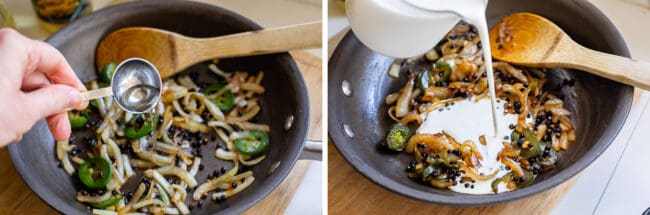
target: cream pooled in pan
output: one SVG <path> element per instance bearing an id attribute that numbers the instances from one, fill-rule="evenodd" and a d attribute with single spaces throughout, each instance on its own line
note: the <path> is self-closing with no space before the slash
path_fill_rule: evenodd
<path id="1" fill-rule="evenodd" d="M 488 83 L 481 43 L 475 28 L 467 24 L 461 23 L 449 32 L 442 42 L 421 57 L 397 60 L 390 68 L 389 76 L 407 75 L 408 79 L 402 89 L 387 96 L 386 103 L 389 107 L 388 115 L 396 122 L 387 133 L 384 144 L 390 149 L 413 155 L 413 160 L 405 165 L 408 176 L 413 179 L 440 189 L 449 189 L 456 192 L 472 194 L 489 194 L 515 190 L 531 185 L 537 176 L 553 169 L 560 152 L 568 148 L 570 142 L 576 141 L 570 112 L 563 107 L 563 101 L 545 90 L 546 71 L 515 66 L 502 62 L 493 62 L 497 105 L 497 118 L 498 134 L 494 135 L 488 90 Z M 565 81 L 568 85 L 574 82 Z"/>

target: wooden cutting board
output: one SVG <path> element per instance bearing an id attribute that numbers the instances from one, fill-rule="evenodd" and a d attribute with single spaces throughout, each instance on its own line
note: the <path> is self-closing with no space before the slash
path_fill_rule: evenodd
<path id="1" fill-rule="evenodd" d="M 38 214 L 58 214 L 58 212 L 52 208 L 35 194 L 29 188 L 19 175 L 11 162 L 7 148 L 1 148 L 0 153 L 0 214 L 23 214 L 27 215 Z M 321 105 L 322 97 L 322 66 L 321 59 L 303 51 L 291 52 L 302 72 L 309 90 L 311 112 L 310 129 L 308 135 L 308 139 L 315 140 L 320 140 L 322 135 L 321 125 L 322 119 Z M 308 161 L 300 160 L 280 186 L 273 191 L 270 195 L 253 207 L 243 214 L 283 214 L 303 179 L 312 161 Z"/>
<path id="2" fill-rule="evenodd" d="M 507 203 L 489 206 L 477 207 L 457 207 L 433 204 L 411 199 L 392 192 L 372 182 L 358 172 L 342 156 L 329 138 L 328 149 L 328 213 L 333 214 L 514 214 L 549 214 L 555 207 L 577 179 L 579 175 L 552 189 L 531 197 Z M 328 55 L 331 55 L 342 38 L 349 30 L 348 28 L 330 39 L 328 43 Z"/>

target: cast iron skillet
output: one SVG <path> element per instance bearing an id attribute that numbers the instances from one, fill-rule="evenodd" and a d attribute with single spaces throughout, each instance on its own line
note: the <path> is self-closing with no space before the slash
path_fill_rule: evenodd
<path id="1" fill-rule="evenodd" d="M 572 89 L 564 88 L 559 94 L 566 96 L 567 108 L 572 112 L 578 142 L 570 145 L 570 150 L 561 153 L 556 170 L 541 175 L 531 186 L 515 191 L 492 195 L 472 195 L 456 193 L 446 190 L 439 190 L 419 183 L 407 177 L 405 171 L 407 163 L 412 159 L 412 155 L 387 153 L 379 144 L 392 122 L 386 113 L 385 96 L 400 89 L 405 82 L 405 78 L 394 80 L 387 75 L 387 71 L 393 59 L 371 51 L 365 46 L 350 32 L 343 39 L 331 57 L 329 63 L 329 120 L 328 131 L 336 146 L 346 160 L 360 172 L 374 182 L 397 193 L 419 200 L 443 204 L 468 206 L 493 204 L 518 199 L 547 190 L 567 180 L 585 168 L 601 154 L 614 139 L 625 121 L 632 104 L 634 88 L 582 72 L 558 70 L 551 72 L 551 86 L 565 78 L 576 78 L 576 86 Z M 585 0 L 547 0 L 542 3 L 536 0 L 500 0 L 490 2 L 487 14 L 489 23 L 493 24 L 500 18 L 515 12 L 532 12 L 543 16 L 555 22 L 577 42 L 592 49 L 629 57 L 629 52 L 620 34 L 609 20 L 596 8 Z M 348 81 L 352 92 L 350 96 L 346 96 L 342 90 L 343 81 Z M 350 137 L 349 132 L 353 132 L 354 136 Z"/>
<path id="2" fill-rule="evenodd" d="M 271 128 L 270 136 L 272 144 L 266 152 L 267 157 L 264 161 L 250 169 L 254 172 L 255 182 L 243 192 L 228 199 L 220 204 L 207 199 L 202 208 L 196 208 L 191 212 L 203 214 L 219 212 L 225 214 L 234 214 L 239 213 L 257 203 L 277 187 L 287 175 L 299 157 L 303 148 L 308 127 L 308 97 L 303 78 L 293 59 L 286 53 L 279 54 L 221 60 L 219 66 L 226 71 L 242 70 L 256 73 L 259 69 L 266 72 L 262 85 L 267 89 L 261 101 L 262 110 L 258 117 L 259 122 L 269 124 Z M 189 1 L 139 1 L 134 3 L 123 4 L 98 11 L 66 27 L 49 38 L 47 42 L 58 48 L 66 57 L 81 80 L 86 82 L 97 78 L 95 63 L 95 49 L 101 38 L 117 29 L 133 26 L 143 26 L 159 28 L 195 37 L 211 37 L 262 28 L 248 19 L 227 10 L 213 6 Z M 75 214 L 88 213 L 83 205 L 77 202 L 75 198 L 79 182 L 57 167 L 54 141 L 44 121 L 39 121 L 24 137 L 20 143 L 10 145 L 9 150 L 13 163 L 20 174 L 34 192 L 41 198 L 53 207 L 64 214 Z M 214 157 L 215 143 L 210 143 L 202 149 L 206 168 L 197 175 L 197 181 L 204 182 L 211 169 L 232 168 L 231 162 L 220 161 Z M 187 72 L 208 74 L 207 66 L 203 64 L 189 68 Z M 294 116 L 293 127 L 287 131 L 283 130 L 285 122 L 290 115 Z M 270 167 L 279 161 L 279 165 L 273 173 L 269 173 Z M 321 156 L 319 152 L 310 154 L 312 158 Z"/>

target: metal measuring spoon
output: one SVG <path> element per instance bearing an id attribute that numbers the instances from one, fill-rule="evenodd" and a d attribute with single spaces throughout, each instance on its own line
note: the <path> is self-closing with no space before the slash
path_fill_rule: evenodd
<path id="1" fill-rule="evenodd" d="M 158 103 L 161 94 L 162 82 L 160 75 L 155 66 L 146 60 L 139 58 L 130 58 L 120 63 L 116 68 L 111 80 L 111 86 L 81 93 L 83 102 L 108 96 L 113 96 L 116 103 L 124 110 L 133 113 L 143 113 L 148 111 Z"/>

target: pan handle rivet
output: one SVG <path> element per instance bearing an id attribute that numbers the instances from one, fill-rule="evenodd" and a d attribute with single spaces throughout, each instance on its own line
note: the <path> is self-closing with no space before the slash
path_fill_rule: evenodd
<path id="1" fill-rule="evenodd" d="M 288 116 L 285 122 L 284 126 L 284 130 L 287 131 L 292 127 L 294 121 L 294 117 L 295 116 L 292 115 Z"/>
<path id="2" fill-rule="evenodd" d="M 347 96 L 351 96 L 352 92 L 352 91 L 349 81 L 345 80 L 342 81 L 341 89 L 342 87 L 342 92 Z"/>
<path id="3" fill-rule="evenodd" d="M 353 131 L 352 130 L 349 125 L 345 124 L 343 124 L 343 127 L 344 131 L 348 137 L 353 138 L 355 137 L 355 135 Z"/>

